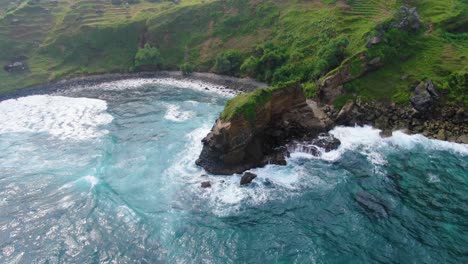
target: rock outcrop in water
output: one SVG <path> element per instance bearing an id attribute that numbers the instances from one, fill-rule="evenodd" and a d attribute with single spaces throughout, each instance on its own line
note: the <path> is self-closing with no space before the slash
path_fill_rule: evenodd
<path id="1" fill-rule="evenodd" d="M 329 152 L 338 148 L 341 144 L 340 140 L 339 140 L 330 134 L 325 133 L 321 133 L 315 138 L 311 140 L 294 141 L 288 144 L 287 148 L 292 152 L 301 152 L 310 154 L 314 156 L 320 156 L 324 152 Z"/>
<path id="2" fill-rule="evenodd" d="M 251 183 L 257 176 L 258 175 L 249 172 L 245 172 L 247 173 L 244 173 L 240 181 L 240 185 L 247 185 Z"/>
<path id="3" fill-rule="evenodd" d="M 270 99 L 264 104 L 255 108 L 255 120 L 249 120 L 244 114 L 238 114 L 229 120 L 218 119 L 211 131 L 203 140 L 203 149 L 196 163 L 207 171 L 214 174 L 226 175 L 243 172 L 251 168 L 260 167 L 270 163 L 275 164 L 285 165 L 284 156 L 289 154 L 283 146 L 289 141 L 296 138 L 313 137 L 326 130 L 329 124 L 318 118 L 320 114 L 309 105 L 303 92 L 299 85 L 291 85 L 291 86 L 273 91 Z"/>

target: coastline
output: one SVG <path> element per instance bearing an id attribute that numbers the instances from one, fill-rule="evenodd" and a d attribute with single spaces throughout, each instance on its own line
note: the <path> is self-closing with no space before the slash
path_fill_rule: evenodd
<path id="1" fill-rule="evenodd" d="M 240 92 L 248 92 L 258 88 L 264 88 L 269 86 L 264 83 L 256 81 L 252 79 L 231 77 L 231 76 L 218 75 L 213 73 L 195 72 L 190 75 L 185 76 L 179 71 L 159 71 L 157 72 L 121 73 L 113 73 L 96 75 L 92 75 L 61 80 L 54 82 L 47 83 L 23 88 L 0 95 L 0 101 L 32 95 L 45 94 L 51 93 L 72 87 L 86 85 L 97 85 L 103 83 L 115 81 L 137 79 L 159 79 L 170 78 L 175 80 L 191 82 L 195 81 L 200 82 L 205 82 L 210 84 L 224 87 L 225 89 Z"/>
<path id="2" fill-rule="evenodd" d="M 361 104 L 357 102 L 350 105 L 345 105 L 341 111 L 336 111 L 331 106 L 317 103 L 331 123 L 330 129 L 337 126 L 360 126 L 369 125 L 382 130 L 383 136 L 389 136 L 391 132 L 401 130 L 410 135 L 421 134 L 429 138 L 452 142 L 467 144 L 467 134 L 468 125 L 464 126 L 465 112 L 457 113 L 457 108 L 443 109 L 437 109 L 438 114 L 416 115 L 416 120 L 410 121 L 414 116 L 414 110 L 410 107 L 398 107 L 394 105 Z M 267 84 L 247 78 L 240 78 L 203 72 L 195 72 L 190 75 L 184 75 L 179 71 L 158 71 L 154 72 L 120 73 L 99 74 L 72 78 L 23 88 L 0 95 L 0 101 L 32 95 L 48 94 L 65 90 L 78 86 L 93 86 L 115 81 L 146 79 L 167 79 L 190 83 L 201 87 L 206 90 L 211 90 L 207 86 L 216 86 L 223 87 L 219 90 L 227 90 L 235 94 L 249 92 L 259 88 L 269 87 Z M 444 136 L 455 127 L 459 130 L 457 137 Z M 456 116 L 457 114 L 458 124 L 448 126 L 444 123 L 451 123 Z M 463 140 L 458 138 L 465 134 Z M 442 112 L 448 112 L 453 113 L 449 115 Z"/>

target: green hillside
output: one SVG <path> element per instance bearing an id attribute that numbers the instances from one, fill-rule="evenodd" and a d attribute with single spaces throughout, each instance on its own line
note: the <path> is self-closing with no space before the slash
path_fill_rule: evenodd
<path id="1" fill-rule="evenodd" d="M 364 100 L 378 100 L 407 102 L 413 85 L 421 80 L 430 79 L 446 92 L 446 97 L 450 103 L 468 103 L 467 78 L 468 66 L 468 2 L 464 0 L 338 0 L 283 1 L 279 0 L 168 1 L 146 0 L 121 1 L 117 0 L 24 0 L 8 1 L 0 0 L 0 66 L 21 60 L 28 68 L 23 71 L 0 71 L 0 93 L 32 85 L 60 79 L 91 74 L 165 69 L 191 71 L 207 71 L 243 77 L 248 76 L 273 85 L 289 81 L 297 81 L 303 84 L 309 96 L 315 96 L 318 84 L 327 76 L 337 71 L 347 63 L 351 63 L 356 78 L 345 84 L 345 94 L 336 99 L 335 104 L 340 105 L 349 98 L 358 97 Z M 386 30 L 383 34 L 383 43 L 369 48 L 369 39 L 380 32 L 378 28 L 392 23 L 403 5 L 417 8 L 422 24 L 420 29 L 409 32 Z M 373 71 L 363 72 L 354 61 L 361 54 L 381 60 L 382 65 Z M 141 59 L 134 59 L 138 52 Z"/>

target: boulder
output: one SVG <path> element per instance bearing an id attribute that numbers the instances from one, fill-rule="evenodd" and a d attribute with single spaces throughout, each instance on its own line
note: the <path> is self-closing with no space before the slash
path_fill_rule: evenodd
<path id="1" fill-rule="evenodd" d="M 447 138 L 447 133 L 444 129 L 440 129 L 437 134 L 436 137 L 437 139 L 442 140 L 446 140 Z"/>
<path id="2" fill-rule="evenodd" d="M 272 154 L 267 155 L 265 159 L 266 160 L 265 163 L 267 164 L 271 164 L 283 166 L 287 165 L 286 157 L 290 157 L 290 154 L 287 148 L 285 147 L 282 147 L 275 149 Z"/>
<path id="3" fill-rule="evenodd" d="M 311 143 L 314 145 L 323 149 L 327 152 L 337 149 L 341 144 L 340 140 L 339 140 L 332 135 L 327 133 L 320 133 L 317 138 L 313 139 Z"/>
<path id="4" fill-rule="evenodd" d="M 464 144 L 468 144 L 468 135 L 461 135 L 461 136 L 457 138 L 456 142 Z"/>
<path id="5" fill-rule="evenodd" d="M 433 84 L 431 81 L 424 81 L 426 82 L 421 82 L 415 89 L 412 95 L 410 100 L 412 105 L 417 111 L 422 112 L 426 112 L 432 109 L 432 108 L 438 97 L 437 93 Z"/>
<path id="6" fill-rule="evenodd" d="M 338 114 L 336 119 L 336 123 L 342 125 L 347 125 L 350 123 L 350 119 L 352 119 L 352 113 L 355 106 L 354 102 L 351 100 L 349 100 L 341 109 Z"/>
<path id="7" fill-rule="evenodd" d="M 242 177 L 240 181 L 240 185 L 247 185 L 251 183 L 257 176 L 258 175 L 249 172 L 245 172 Z"/>
<path id="8" fill-rule="evenodd" d="M 209 181 L 204 181 L 206 182 L 202 182 L 201 185 L 202 188 L 211 188 L 211 182 Z"/>

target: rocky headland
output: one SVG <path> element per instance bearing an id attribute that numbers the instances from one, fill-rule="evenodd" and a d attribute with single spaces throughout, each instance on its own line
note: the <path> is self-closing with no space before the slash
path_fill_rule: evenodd
<path id="1" fill-rule="evenodd" d="M 303 92 L 299 85 L 292 85 L 285 88 L 271 91 L 269 100 L 255 108 L 253 117 L 249 117 L 243 113 L 236 114 L 230 119 L 218 119 L 210 132 L 203 140 L 204 146 L 200 158 L 196 161 L 197 165 L 204 167 L 209 173 L 226 175 L 243 172 L 251 168 L 264 166 L 269 163 L 283 165 L 287 164 L 284 157 L 288 155 L 285 144 L 293 139 L 316 135 L 327 130 L 329 123 L 321 119 L 324 113 L 319 113 L 319 108 L 309 105 Z"/>
<path id="2" fill-rule="evenodd" d="M 285 88 L 274 90 L 267 101 L 255 107 L 255 116 L 249 118 L 241 112 L 228 119 L 219 118 L 208 135 L 203 140 L 203 149 L 196 163 L 207 171 L 214 174 L 227 175 L 243 172 L 252 168 L 264 166 L 268 164 L 286 165 L 286 158 L 289 154 L 290 149 L 297 148 L 314 155 L 318 155 L 323 151 L 329 151 L 338 147 L 340 142 L 325 132 L 338 125 L 349 126 L 371 125 L 382 130 L 382 136 L 390 136 L 393 131 L 400 130 L 412 134 L 422 134 L 427 137 L 461 143 L 468 144 L 468 111 L 463 107 L 450 106 L 442 102 L 436 88 L 431 81 L 425 81 L 416 86 L 409 105 L 398 105 L 394 103 L 348 101 L 341 109 L 337 109 L 323 101 L 308 100 L 300 86 L 294 84 Z"/>

